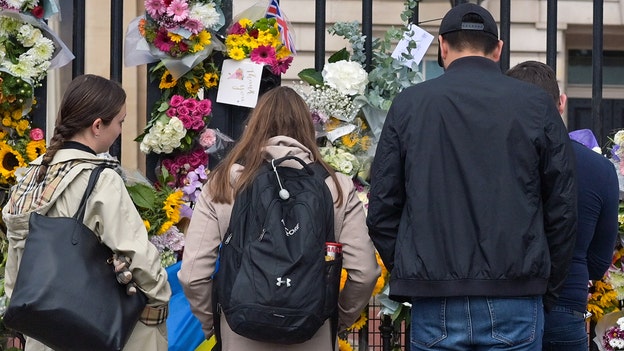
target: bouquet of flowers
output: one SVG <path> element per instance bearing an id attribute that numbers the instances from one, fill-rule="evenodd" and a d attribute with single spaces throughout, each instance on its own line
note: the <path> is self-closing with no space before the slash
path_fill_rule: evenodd
<path id="1" fill-rule="evenodd" d="M 46 76 L 47 71 L 50 67 L 52 58 L 55 51 L 54 42 L 45 36 L 39 27 L 31 23 L 22 20 L 13 16 L 7 16 L 5 11 L 0 16 L 0 56 L 1 60 L 0 67 L 13 75 L 21 78 L 30 82 L 35 86 L 40 85 L 40 81 Z"/>
<path id="2" fill-rule="evenodd" d="M 0 111 L 2 111 L 2 117 L 5 121 L 4 126 L 9 128 L 12 124 L 7 121 L 11 118 L 15 120 L 19 120 L 23 116 L 29 113 L 31 109 L 33 98 L 33 88 L 31 84 L 18 76 L 15 76 L 5 71 L 0 71 Z"/>
<path id="3" fill-rule="evenodd" d="M 157 183 L 152 185 L 147 180 L 139 178 L 139 180 L 127 181 L 126 186 L 131 198 L 143 220 L 148 233 L 149 240 L 156 246 L 161 255 L 161 263 L 165 267 L 177 262 L 177 256 L 184 246 L 184 236 L 178 227 L 184 221 L 181 215 L 185 203 L 182 190 L 176 189 L 171 186 L 172 179 L 166 170 L 162 170 Z"/>
<path id="4" fill-rule="evenodd" d="M 249 18 L 243 17 L 237 21 L 228 29 L 225 44 L 228 57 L 234 60 L 240 61 L 247 58 L 256 63 L 268 66 L 273 74 L 279 75 L 287 71 L 293 59 L 291 50 L 281 42 L 280 32 L 276 18 L 260 18 L 255 21 L 250 20 Z"/>
<path id="5" fill-rule="evenodd" d="M 596 324 L 595 331 L 596 336 L 593 340 L 601 351 L 615 351 L 624 350 L 624 312 L 618 311 L 606 315 Z"/>
<path id="6" fill-rule="evenodd" d="M 216 30 L 223 24 L 219 22 L 222 15 L 219 11 L 220 2 L 216 0 L 211 1 L 175 0 L 145 0 L 146 17 L 139 22 L 139 30 L 149 43 L 162 52 L 174 58 L 200 52 L 210 45 L 212 37 L 210 30 Z"/>
<path id="7" fill-rule="evenodd" d="M 44 14 L 44 10 L 43 6 L 39 5 L 39 0 L 2 0 L 0 3 L 0 8 L 10 10 L 16 11 L 31 15 L 37 18 L 43 18 Z"/>
<path id="8" fill-rule="evenodd" d="M 219 76 L 219 71 L 211 58 L 207 58 L 193 67 L 181 76 L 176 79 L 162 61 L 157 64 L 150 69 L 150 80 L 159 82 L 158 86 L 160 90 L 166 91 L 170 94 L 186 96 L 197 97 L 199 93 L 218 86 Z"/>
<path id="9" fill-rule="evenodd" d="M 208 165 L 209 157 L 203 147 L 199 146 L 189 152 L 177 153 L 165 156 L 161 160 L 161 168 L 164 168 L 171 176 L 171 184 L 176 187 L 180 188 L 185 186 L 189 173 L 194 172 L 201 167 L 205 167 Z"/>
<path id="10" fill-rule="evenodd" d="M 137 17 L 130 22 L 126 36 L 125 53 L 125 60 L 127 65 L 132 66 L 159 61 L 163 64 L 174 79 L 179 79 L 194 67 L 209 57 L 214 50 L 223 51 L 225 46 L 211 33 L 218 31 L 226 21 L 220 8 L 221 4 L 220 0 L 144 0 L 146 15 Z"/>
<path id="11" fill-rule="evenodd" d="M 169 100 L 165 95 L 164 99 L 156 109 L 152 113 L 152 118 L 148 123 L 142 134 L 138 136 L 135 140 L 140 142 L 140 148 L 142 152 L 147 153 L 152 152 L 159 153 L 171 153 L 178 148 L 181 151 L 189 151 L 194 145 L 197 137 L 207 124 L 212 111 L 212 102 L 208 99 L 185 98 L 180 95 L 173 95 Z"/>
<path id="12" fill-rule="evenodd" d="M 325 123 L 330 117 L 349 122 L 353 120 L 364 103 L 355 99 L 364 93 L 368 84 L 368 75 L 360 63 L 349 60 L 350 54 L 344 49 L 330 56 L 321 73 L 311 68 L 302 70 L 298 75 L 303 81 L 309 84 L 309 89 L 301 85 L 295 86 L 295 90 L 308 102 L 312 114 L 316 123 Z"/>

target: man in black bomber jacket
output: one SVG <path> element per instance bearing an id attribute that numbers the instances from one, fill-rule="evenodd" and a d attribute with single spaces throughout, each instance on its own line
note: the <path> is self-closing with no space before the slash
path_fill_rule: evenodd
<path id="1" fill-rule="evenodd" d="M 566 129 L 552 100 L 546 93 L 527 83 L 505 76 L 498 65 L 503 42 L 499 40 L 496 22 L 484 8 L 473 4 L 462 4 L 451 9 L 441 22 L 439 60 L 445 71 L 442 76 L 406 89 L 396 97 L 386 119 L 372 167 L 370 199 L 367 221 L 370 236 L 391 274 L 390 294 L 394 299 L 412 302 L 411 350 L 471 350 L 495 348 L 502 350 L 537 350 L 541 345 L 544 309 L 552 305 L 565 278 L 575 242 L 576 212 L 576 184 L 573 152 Z"/>

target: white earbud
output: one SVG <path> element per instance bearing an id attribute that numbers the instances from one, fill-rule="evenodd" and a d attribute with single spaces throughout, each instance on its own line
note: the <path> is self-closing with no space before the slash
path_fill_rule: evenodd
<path id="1" fill-rule="evenodd" d="M 277 171 L 276 167 L 274 163 L 274 158 L 271 162 L 274 172 L 276 175 L 277 180 L 280 188 L 280 190 L 278 194 L 281 199 L 284 200 L 288 200 L 290 196 L 289 192 L 285 189 L 283 187 L 280 180 L 279 175 Z"/>
<path id="2" fill-rule="evenodd" d="M 282 200 L 288 200 L 290 196 L 289 192 L 285 189 L 282 188 L 279 192 L 279 195 Z"/>

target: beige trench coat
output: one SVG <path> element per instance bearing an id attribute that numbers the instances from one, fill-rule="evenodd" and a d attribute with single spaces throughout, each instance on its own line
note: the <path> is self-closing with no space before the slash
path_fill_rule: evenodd
<path id="1" fill-rule="evenodd" d="M 171 293 L 165 269 L 161 267 L 158 251 L 148 240 L 146 229 L 128 194 L 122 177 L 111 169 L 106 169 L 102 173 L 88 201 L 85 214 L 84 224 L 96 233 L 104 244 L 116 252 L 124 253 L 132 259 L 131 269 L 134 280 L 148 298 L 148 304 L 153 306 L 168 304 Z M 10 213 L 11 202 L 14 198 L 12 193 L 9 203 L 3 209 L 2 215 L 7 227 L 7 236 L 9 241 L 8 258 L 5 271 L 5 287 L 7 296 L 11 297 L 28 231 L 28 220 L 31 212 L 35 211 L 52 216 L 72 216 L 76 211 L 87 184 L 90 172 L 82 170 L 95 167 L 94 161 L 102 161 L 90 153 L 74 149 L 62 149 L 57 152 L 52 163 L 81 159 L 88 162 L 77 164 L 64 176 L 54 192 L 50 201 L 36 208 L 31 208 L 19 213 Z M 123 351 L 166 351 L 168 347 L 166 323 L 155 326 L 147 326 L 138 322 L 126 346 Z M 51 349 L 31 338 L 27 338 L 25 351 L 51 351 Z M 40 158 L 32 163 L 39 164 Z"/>
<path id="2" fill-rule="evenodd" d="M 348 278 L 339 298 L 339 329 L 344 330 L 354 322 L 369 301 L 376 281 L 380 274 L 380 269 L 376 261 L 374 248 L 367 231 L 363 206 L 357 196 L 351 178 L 337 173 L 339 184 L 334 184 L 330 177 L 326 181 L 335 199 L 337 195 L 337 185 L 341 188 L 344 194 L 342 205 L 334 208 L 336 238 L 343 246 L 343 267 L 348 271 Z M 181 269 L 177 276 L 190 303 L 192 312 L 200 321 L 207 339 L 214 334 L 211 292 L 212 284 L 210 277 L 214 272 L 219 244 L 223 240 L 230 218 L 232 204 L 219 204 L 212 202 L 206 186 L 196 204 L 192 219 L 186 235 L 185 246 Z M 235 350 L 272 351 L 280 350 L 315 351 L 332 349 L 329 322 L 324 325 L 310 341 L 295 345 L 279 345 L 257 342 L 232 333 L 223 317 L 220 324 L 223 343 L 223 351 Z M 285 137 L 273 137 L 265 150 L 265 158 L 269 159 L 292 155 L 299 157 L 307 163 L 312 162 L 309 150 L 293 139 Z M 231 171 L 234 181 L 242 167 L 237 165 Z"/>

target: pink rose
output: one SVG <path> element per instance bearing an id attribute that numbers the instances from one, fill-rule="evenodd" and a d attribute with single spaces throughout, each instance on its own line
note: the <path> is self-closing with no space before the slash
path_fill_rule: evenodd
<path id="1" fill-rule="evenodd" d="M 205 125 L 204 121 L 200 118 L 194 118 L 192 122 L 192 126 L 191 129 L 197 131 L 202 129 Z"/>
<path id="2" fill-rule="evenodd" d="M 216 141 L 216 134 L 214 130 L 212 129 L 206 129 L 200 136 L 199 141 L 200 145 L 205 148 L 209 148 L 213 146 Z"/>
<path id="3" fill-rule="evenodd" d="M 195 99 L 191 98 L 187 99 L 182 103 L 183 106 L 192 111 L 196 109 L 197 105 L 197 101 Z"/>
<path id="4" fill-rule="evenodd" d="M 189 128 L 190 130 L 193 124 L 193 120 L 192 120 L 191 116 L 187 115 L 179 115 L 178 117 L 183 124 L 184 128 L 188 130 Z"/>
<path id="5" fill-rule="evenodd" d="M 173 95 L 170 101 L 169 105 L 172 107 L 178 107 L 185 100 L 183 96 L 179 95 Z"/>
<path id="6" fill-rule="evenodd" d="M 211 112 L 211 100 L 207 99 L 206 99 L 199 101 L 199 103 L 197 109 L 204 115 L 209 115 Z"/>
<path id="7" fill-rule="evenodd" d="M 30 136 L 31 140 L 37 141 L 45 139 L 44 138 L 44 133 L 42 129 L 38 128 L 34 128 L 30 130 Z"/>
<path id="8" fill-rule="evenodd" d="M 182 106 L 177 107 L 177 113 L 180 115 L 190 115 L 190 110 L 186 107 L 184 105 L 180 105 Z"/>
<path id="9" fill-rule="evenodd" d="M 174 107 L 167 109 L 166 114 L 169 118 L 173 117 L 177 116 L 177 112 L 176 108 L 172 108 Z"/>

